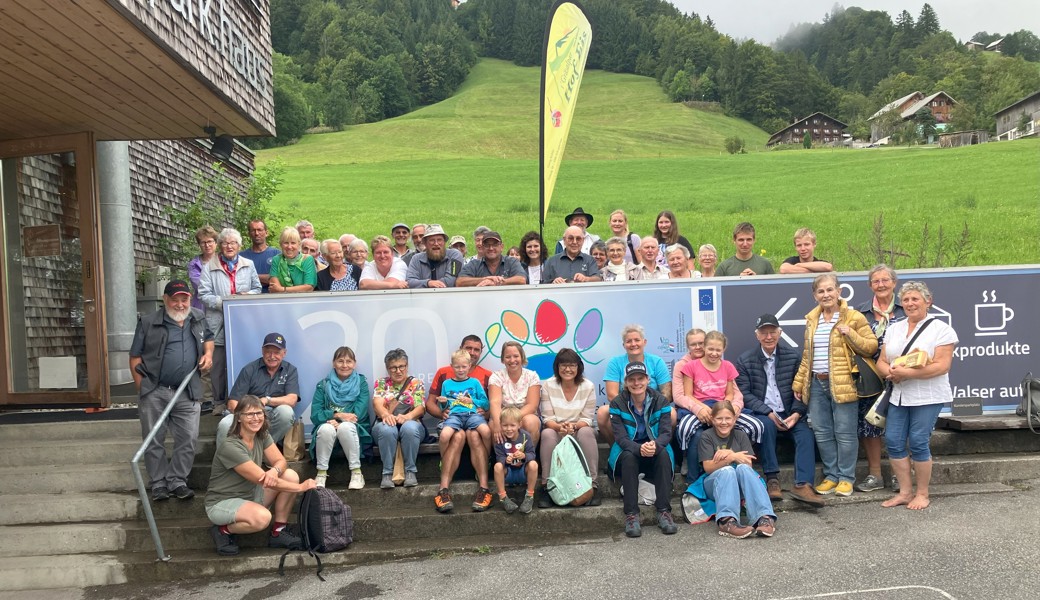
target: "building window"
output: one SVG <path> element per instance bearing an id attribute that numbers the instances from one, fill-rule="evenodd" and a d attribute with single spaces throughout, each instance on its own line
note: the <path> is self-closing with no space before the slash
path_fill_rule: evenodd
<path id="1" fill-rule="evenodd" d="M 814 134 L 819 134 L 819 130 L 818 128 L 814 128 L 813 131 Z"/>

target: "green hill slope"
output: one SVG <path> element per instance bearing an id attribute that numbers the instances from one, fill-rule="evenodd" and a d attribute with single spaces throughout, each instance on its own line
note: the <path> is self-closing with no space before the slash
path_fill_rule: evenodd
<path id="1" fill-rule="evenodd" d="M 258 163 L 280 156 L 289 167 L 430 159 L 473 158 L 537 159 L 538 151 L 539 68 L 521 68 L 501 60 L 482 59 L 456 94 L 445 101 L 390 120 L 352 127 L 340 132 L 306 136 L 297 145 L 260 152 Z M 695 156 L 720 153 L 725 137 L 741 136 L 750 146 L 763 146 L 769 134 L 744 121 L 670 102 L 652 78 L 590 70 L 584 77 L 567 149 L 566 159 L 604 159 Z"/>

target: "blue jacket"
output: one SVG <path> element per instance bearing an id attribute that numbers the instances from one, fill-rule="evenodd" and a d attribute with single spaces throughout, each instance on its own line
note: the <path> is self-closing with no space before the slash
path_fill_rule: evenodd
<path id="1" fill-rule="evenodd" d="M 744 408 L 757 415 L 769 415 L 773 410 L 764 402 L 767 386 L 767 375 L 765 369 L 766 360 L 760 345 L 742 354 L 735 363 L 738 375 L 736 383 L 744 398 Z M 804 417 L 807 411 L 806 405 L 793 397 L 792 385 L 802 357 L 799 353 L 785 346 L 778 344 L 774 352 L 776 357 L 775 366 L 776 382 L 786 413 L 799 413 Z"/>
<path id="2" fill-rule="evenodd" d="M 615 437 L 615 441 L 609 454 L 608 463 L 612 474 L 615 469 L 617 460 L 623 450 L 627 450 L 638 456 L 640 444 L 634 441 L 637 429 L 636 417 L 632 412 L 630 405 L 631 396 L 626 389 L 622 389 L 619 395 L 610 401 L 609 413 Z M 648 388 L 647 393 L 648 404 L 643 415 L 648 436 L 655 441 L 658 452 L 667 452 L 674 471 L 674 458 L 670 444 L 673 434 L 670 413 L 672 409 L 670 402 L 658 391 Z"/>

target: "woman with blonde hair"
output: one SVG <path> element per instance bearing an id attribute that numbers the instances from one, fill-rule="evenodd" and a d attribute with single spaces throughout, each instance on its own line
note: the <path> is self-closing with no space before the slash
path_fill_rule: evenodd
<path id="1" fill-rule="evenodd" d="M 625 261 L 632 263 L 637 262 L 636 251 L 640 244 L 641 238 L 629 230 L 628 220 L 627 215 L 624 210 L 619 209 L 614 211 L 610 215 L 610 220 L 609 224 L 612 237 L 620 238 L 625 246 Z"/>
<path id="2" fill-rule="evenodd" d="M 272 260 L 269 283 L 269 292 L 273 293 L 294 292 L 308 292 L 313 291 L 317 284 L 317 272 L 314 258 L 301 252 L 301 240 L 299 232 L 293 227 L 286 227 L 281 231 L 280 242 L 281 253 Z"/>

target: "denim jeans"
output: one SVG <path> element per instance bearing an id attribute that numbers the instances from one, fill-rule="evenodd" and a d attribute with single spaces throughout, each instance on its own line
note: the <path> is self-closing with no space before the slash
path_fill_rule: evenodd
<path id="1" fill-rule="evenodd" d="M 359 437 L 356 424 L 349 422 L 341 422 L 337 428 L 328 423 L 322 423 L 317 429 L 314 436 L 316 468 L 320 470 L 328 470 L 329 462 L 337 440 L 347 458 L 349 468 L 353 470 L 361 466 L 360 458 L 361 454 Z"/>
<path id="2" fill-rule="evenodd" d="M 930 446 L 930 437 L 943 404 L 938 403 L 916 406 L 902 406 L 890 405 L 886 417 L 885 438 L 889 459 L 899 459 L 906 458 L 909 454 L 915 462 L 924 462 L 931 459 Z"/>
<path id="3" fill-rule="evenodd" d="M 824 478 L 836 482 L 855 483 L 855 469 L 858 456 L 858 438 L 857 434 L 858 402 L 836 403 L 831 396 L 829 382 L 824 382 L 812 377 L 809 400 L 809 411 L 823 469 Z"/>
<path id="4" fill-rule="evenodd" d="M 418 421 L 410 420 L 399 426 L 386 425 L 384 422 L 377 420 L 373 426 L 372 433 L 378 447 L 383 465 L 382 475 L 392 475 L 398 443 L 400 443 L 406 472 L 417 473 L 416 460 L 420 445 L 426 434 L 424 426 Z"/>
<path id="5" fill-rule="evenodd" d="M 268 406 L 264 408 L 269 426 L 269 432 L 275 443 L 280 443 L 295 421 L 295 414 L 292 407 L 285 405 L 280 405 L 274 407 Z M 229 412 L 218 424 L 216 436 L 216 444 L 218 448 L 222 444 L 234 422 L 234 414 Z"/>
<path id="6" fill-rule="evenodd" d="M 706 495 L 716 503 L 716 522 L 728 516 L 739 520 L 741 498 L 743 495 L 749 525 L 753 525 L 763 516 L 776 517 L 765 486 L 758 474 L 750 466 L 741 464 L 736 466 L 725 466 L 708 475 L 704 483 Z"/>
<path id="7" fill-rule="evenodd" d="M 763 424 L 763 435 L 759 450 L 758 457 L 764 473 L 768 477 L 777 474 L 780 470 L 776 452 L 776 441 L 779 434 L 792 436 L 795 444 L 794 477 L 796 484 L 812 484 L 814 480 L 816 455 L 814 437 L 804 418 L 800 418 L 792 429 L 785 431 L 779 431 L 768 415 L 757 415 L 753 416 Z M 776 414 L 781 420 L 789 416 L 789 413 L 781 412 Z"/>

